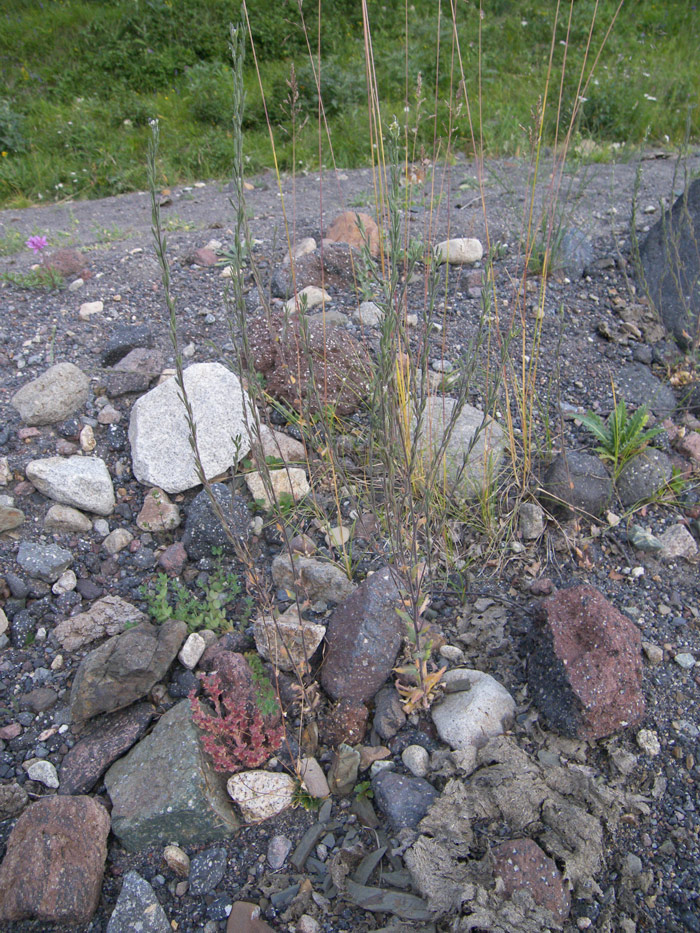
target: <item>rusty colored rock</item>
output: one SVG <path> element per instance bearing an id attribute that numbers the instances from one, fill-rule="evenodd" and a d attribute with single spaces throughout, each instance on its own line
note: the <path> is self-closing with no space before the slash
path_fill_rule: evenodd
<path id="1" fill-rule="evenodd" d="M 35 919 L 49 923 L 82 924 L 90 920 L 98 905 L 106 856 L 110 819 L 106 810 L 91 798 L 83 796 L 73 797 L 50 796 L 37 800 L 19 818 L 8 840 L 6 855 L 0 867 L 0 921 Z"/>
<path id="2" fill-rule="evenodd" d="M 346 700 L 341 700 L 337 707 L 331 711 L 322 724 L 322 733 L 323 741 L 330 746 L 335 747 L 343 743 L 354 746 L 362 741 L 365 736 L 369 714 L 367 707 L 362 703 L 357 703 Z"/>
<path id="3" fill-rule="evenodd" d="M 327 233 L 327 239 L 336 242 L 346 243 L 353 247 L 360 249 L 367 243 L 369 247 L 371 255 L 378 256 L 380 237 L 378 225 L 371 216 L 365 213 L 358 213 L 354 211 L 347 211 L 340 214 L 335 220 Z M 358 217 L 364 229 L 364 236 L 358 224 Z"/>
<path id="4" fill-rule="evenodd" d="M 302 409 L 317 412 L 326 404 L 341 415 L 353 413 L 366 401 L 369 389 L 370 360 L 361 343 L 340 327 L 327 325 L 321 320 L 308 320 L 303 337 L 297 315 L 287 322 L 280 314 L 255 318 L 249 325 L 249 344 L 253 368 L 266 377 L 266 390 L 272 395 L 290 404 L 298 410 Z"/>
<path id="5" fill-rule="evenodd" d="M 567 736 L 594 739 L 609 735 L 642 719 L 645 707 L 641 686 L 642 678 L 641 635 L 636 625 L 620 612 L 595 588 L 589 585 L 580 585 L 557 593 L 543 601 L 540 607 L 535 644 L 529 659 L 529 685 L 536 703 L 551 727 Z"/>
<path id="6" fill-rule="evenodd" d="M 554 861 L 548 857 L 534 841 L 528 838 L 523 838 L 502 843 L 491 851 L 494 873 L 503 883 L 506 897 L 510 898 L 515 892 L 523 889 L 529 892 L 536 904 L 547 909 L 559 920 L 563 922 L 569 916 L 571 904 L 571 896 Z"/>

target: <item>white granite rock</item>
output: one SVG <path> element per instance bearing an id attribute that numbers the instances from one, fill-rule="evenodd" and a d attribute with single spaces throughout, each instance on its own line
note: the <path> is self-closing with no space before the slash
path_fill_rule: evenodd
<path id="1" fill-rule="evenodd" d="M 458 668 L 445 673 L 442 680 L 448 691 L 443 699 L 431 707 L 431 714 L 441 739 L 457 752 L 464 753 L 461 766 L 468 770 L 468 765 L 476 762 L 476 751 L 487 739 L 503 734 L 512 723 L 515 712 L 515 702 L 506 689 L 491 676 L 480 671 L 466 668 Z"/>
<path id="2" fill-rule="evenodd" d="M 141 483 L 157 486 L 169 493 L 177 493 L 198 485 L 199 481 L 191 448 L 184 404 L 180 398 L 177 381 L 173 378 L 157 386 L 138 399 L 132 409 L 129 430 L 134 475 Z M 220 363 L 199 363 L 185 369 L 184 382 L 197 429 L 197 439 L 205 475 L 212 478 L 226 471 L 250 449 L 244 415 L 244 405 L 251 405 L 237 376 Z M 236 438 L 241 445 L 236 447 Z"/>
<path id="3" fill-rule="evenodd" d="M 86 533 L 92 530 L 92 522 L 88 517 L 78 510 L 70 506 L 55 504 L 50 507 L 44 519 L 44 531 L 63 533 Z"/>
<path id="4" fill-rule="evenodd" d="M 378 327 L 381 323 L 383 319 L 383 311 L 375 302 L 369 301 L 364 301 L 352 313 L 352 320 L 359 325 L 370 327 Z"/>
<path id="5" fill-rule="evenodd" d="M 305 470 L 293 467 L 283 469 L 269 470 L 269 477 L 275 500 L 279 503 L 280 497 L 291 496 L 296 503 L 309 493 L 310 489 Z M 268 497 L 262 475 L 258 472 L 245 473 L 246 484 L 253 498 L 257 501 L 261 501 L 264 509 L 270 509 L 273 504 Z"/>
<path id="6" fill-rule="evenodd" d="M 193 670 L 201 658 L 208 644 L 199 632 L 193 632 L 188 636 L 179 653 L 178 658 L 181 664 L 189 670 Z"/>
<path id="7" fill-rule="evenodd" d="M 95 601 L 87 611 L 68 618 L 58 623 L 54 630 L 54 636 L 64 650 L 75 650 L 81 648 L 99 638 L 116 635 L 124 631 L 128 625 L 134 625 L 148 621 L 148 617 L 136 607 L 114 594 Z"/>
<path id="8" fill-rule="evenodd" d="M 260 428 L 260 441 L 264 457 L 271 457 L 278 458 L 287 462 L 306 462 L 307 454 L 303 444 L 287 434 L 272 429 L 261 423 Z"/>
<path id="9" fill-rule="evenodd" d="M 668 528 L 663 534 L 659 536 L 659 540 L 662 546 L 661 552 L 661 556 L 667 559 L 674 559 L 680 557 L 689 559 L 695 556 L 697 552 L 697 545 L 694 538 L 685 525 L 678 523 Z"/>
<path id="10" fill-rule="evenodd" d="M 32 762 L 26 769 L 28 778 L 42 784 L 48 788 L 55 789 L 59 787 L 59 779 L 54 765 L 50 762 L 46 760 L 40 759 Z"/>
<path id="11" fill-rule="evenodd" d="M 76 588 L 77 582 L 77 578 L 75 572 L 69 569 L 65 571 L 53 585 L 52 587 L 52 591 L 55 595 L 59 596 L 72 591 Z"/>
<path id="12" fill-rule="evenodd" d="M 26 468 L 26 477 L 41 493 L 57 502 L 90 512 L 105 515 L 111 514 L 115 506 L 115 496 L 111 478 L 105 462 L 99 458 L 75 455 L 68 457 L 55 457 L 31 461 Z"/>
<path id="13" fill-rule="evenodd" d="M 79 318 L 84 321 L 89 320 L 94 315 L 103 313 L 104 307 L 104 303 L 100 300 L 89 302 L 85 302 L 80 306 L 79 313 Z"/>
<path id="14" fill-rule="evenodd" d="M 11 401 L 12 405 L 18 410 L 23 421 L 29 425 L 41 425 L 52 424 L 64 420 L 83 406 L 88 398 L 89 388 L 89 379 L 78 367 L 71 363 L 59 363 L 51 367 L 36 379 L 26 384 L 16 392 Z"/>
<path id="15" fill-rule="evenodd" d="M 438 263 L 460 264 L 472 264 L 481 260 L 483 256 L 483 248 L 481 242 L 474 238 L 454 238 L 440 242 L 435 248 Z"/>
<path id="16" fill-rule="evenodd" d="M 506 440 L 504 430 L 496 421 L 487 419 L 482 411 L 466 403 L 457 417 L 442 457 L 442 464 L 435 472 L 440 483 L 445 473 L 449 492 L 455 489 L 465 498 L 476 497 L 487 488 L 496 476 L 505 452 Z M 422 417 L 419 441 L 422 456 L 426 469 L 434 463 L 436 453 L 441 447 L 444 435 L 450 423 L 456 403 L 454 399 L 432 396 L 427 399 Z"/>
<path id="17" fill-rule="evenodd" d="M 163 859 L 171 870 L 181 878 L 187 878 L 190 868 L 190 859 L 186 852 L 177 845 L 172 844 L 165 847 L 163 854 Z"/>
<path id="18" fill-rule="evenodd" d="M 264 771 L 258 771 L 248 771 L 235 774 L 228 779 L 227 786 L 228 793 L 241 810 L 245 822 L 254 823 L 276 816 L 292 805 L 295 786 L 295 780 L 288 774 Z"/>
<path id="19" fill-rule="evenodd" d="M 259 616 L 254 623 L 254 636 L 257 649 L 261 656 L 283 671 L 305 670 L 308 659 L 312 656 L 325 634 L 325 629 L 322 625 L 303 619 L 296 606 L 292 606 L 275 620 L 269 616 Z"/>
<path id="20" fill-rule="evenodd" d="M 297 308 L 301 309 L 305 306 L 307 311 L 332 300 L 327 291 L 316 286 L 308 285 L 285 303 L 285 310 L 290 314 L 296 312 Z"/>

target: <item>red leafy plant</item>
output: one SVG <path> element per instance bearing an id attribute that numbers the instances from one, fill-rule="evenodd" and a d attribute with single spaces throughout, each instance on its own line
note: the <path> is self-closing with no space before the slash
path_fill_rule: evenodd
<path id="1" fill-rule="evenodd" d="M 201 678 L 203 687 L 213 709 L 213 713 L 207 712 L 192 690 L 189 696 L 193 720 L 202 732 L 202 745 L 212 760 L 216 771 L 231 773 L 247 768 L 255 768 L 267 760 L 280 748 L 285 736 L 284 724 L 278 703 L 274 712 L 263 714 L 255 697 L 243 690 L 224 690 L 218 672 Z"/>

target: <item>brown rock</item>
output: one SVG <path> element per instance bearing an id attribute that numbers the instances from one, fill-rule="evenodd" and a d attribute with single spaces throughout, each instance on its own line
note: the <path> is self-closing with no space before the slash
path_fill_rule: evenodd
<path id="1" fill-rule="evenodd" d="M 327 233 L 327 239 L 337 242 L 343 242 L 360 249 L 368 242 L 371 255 L 377 256 L 379 252 L 379 245 L 380 239 L 378 226 L 372 217 L 365 213 L 359 213 L 352 211 L 346 211 L 338 216 Z M 364 228 L 364 237 L 361 232 L 357 222 L 358 216 Z"/>
<path id="2" fill-rule="evenodd" d="M 641 635 L 636 625 L 623 615 L 594 586 L 582 585 L 560 591 L 542 602 L 539 613 L 536 641 L 529 662 L 529 683 L 536 703 L 552 728 L 567 736 L 596 739 L 609 735 L 624 727 L 638 723 L 644 715 L 645 704 L 641 688 L 642 674 Z"/>
<path id="3" fill-rule="evenodd" d="M 176 656 L 187 634 L 187 624 L 178 620 L 168 620 L 159 626 L 143 623 L 111 638 L 88 654 L 82 661 L 74 678 L 70 700 L 71 715 L 74 722 L 88 719 L 100 714 L 123 708 L 146 695 L 165 674 Z"/>
<path id="4" fill-rule="evenodd" d="M 524 838 L 502 843 L 491 851 L 494 873 L 503 883 L 506 897 L 510 898 L 515 892 L 524 889 L 531 894 L 536 904 L 547 909 L 559 920 L 563 922 L 570 915 L 571 897 L 555 864 L 532 839 Z"/>
<path id="5" fill-rule="evenodd" d="M 171 502 L 167 494 L 160 489 L 151 488 L 145 497 L 143 505 L 136 519 L 136 524 L 141 530 L 156 533 L 174 530 L 179 526 L 181 519 L 178 506 Z"/>
<path id="6" fill-rule="evenodd" d="M 177 576 L 182 573 L 188 559 L 187 552 L 182 542 L 176 542 L 165 549 L 158 559 L 158 566 L 168 574 Z"/>
<path id="7" fill-rule="evenodd" d="M 8 839 L 6 855 L 0 867 L 0 919 L 6 921 L 36 919 L 53 923 L 88 923 L 98 905 L 106 856 L 110 819 L 106 809 L 89 797 L 64 797 L 52 796 L 36 800 L 19 818 Z"/>
<path id="8" fill-rule="evenodd" d="M 288 298 L 303 288 L 310 285 L 326 289 L 330 288 L 342 291 L 354 290 L 356 282 L 358 264 L 361 260 L 359 251 L 344 243 L 326 243 L 322 249 L 303 256 L 295 262 L 293 270 L 288 266 L 279 266 L 274 272 L 271 284 L 273 297 Z"/>
<path id="9" fill-rule="evenodd" d="M 322 721 L 322 737 L 325 744 L 335 747 L 343 743 L 354 746 L 362 741 L 365 736 L 369 712 L 366 706 L 362 703 L 355 703 L 351 701 L 341 700 L 337 707 Z"/>
<path id="10" fill-rule="evenodd" d="M 254 318 L 249 327 L 249 345 L 254 368 L 266 377 L 266 389 L 270 394 L 287 402 L 299 410 L 319 411 L 322 406 L 329 405 L 340 414 L 352 414 L 366 400 L 369 388 L 370 360 L 362 345 L 340 326 L 325 326 L 321 320 L 307 321 L 307 344 L 302 336 L 297 314 L 287 322 L 281 314 Z"/>
<path id="11" fill-rule="evenodd" d="M 73 746 L 63 759 L 59 770 L 60 794 L 74 795 L 88 793 L 113 762 L 127 752 L 144 733 L 154 716 L 155 710 L 150 703 L 142 702 L 116 712 L 102 716 L 94 721 L 94 727 Z"/>
<path id="12" fill-rule="evenodd" d="M 677 449 L 686 457 L 700 464 L 700 433 L 696 431 L 691 431 L 677 441 Z"/>
<path id="13" fill-rule="evenodd" d="M 87 263 L 85 258 L 78 251 L 68 248 L 63 248 L 55 251 L 43 259 L 42 264 L 45 268 L 54 270 L 65 278 L 76 276 L 80 276 L 87 271 Z"/>
<path id="14" fill-rule="evenodd" d="M 192 264 L 198 265 L 204 267 L 210 267 L 216 265 L 218 258 L 214 250 L 206 247 L 196 249 L 192 254 L 191 259 Z"/>
<path id="15" fill-rule="evenodd" d="M 0 820 L 5 820 L 16 816 L 24 810 L 29 800 L 28 794 L 22 786 L 16 783 L 0 784 Z"/>
<path id="16" fill-rule="evenodd" d="M 248 902 L 239 901 L 234 903 L 229 916 L 226 929 L 226 933 L 275 933 L 272 929 L 264 920 L 260 918 L 260 908 L 256 904 Z"/>
<path id="17" fill-rule="evenodd" d="M 384 683 L 393 668 L 402 640 L 404 625 L 396 610 L 399 604 L 400 592 L 388 568 L 383 568 L 369 577 L 331 613 L 326 634 L 327 651 L 322 671 L 322 686 L 333 699 L 341 699 L 358 704 L 370 700 Z"/>
<path id="18" fill-rule="evenodd" d="M 29 692 L 21 698 L 20 705 L 22 709 L 26 709 L 38 714 L 44 712 L 54 707 L 58 699 L 58 695 L 56 691 L 49 687 L 37 687 Z"/>

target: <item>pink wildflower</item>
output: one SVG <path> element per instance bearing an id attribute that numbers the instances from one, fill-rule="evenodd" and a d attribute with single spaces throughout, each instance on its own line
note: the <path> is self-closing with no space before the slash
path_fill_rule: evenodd
<path id="1" fill-rule="evenodd" d="M 46 237 L 42 236 L 30 236 L 25 245 L 36 253 L 38 253 L 48 245 L 48 241 Z"/>

